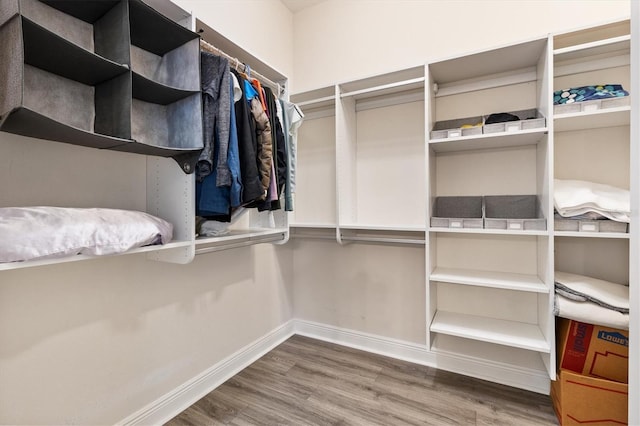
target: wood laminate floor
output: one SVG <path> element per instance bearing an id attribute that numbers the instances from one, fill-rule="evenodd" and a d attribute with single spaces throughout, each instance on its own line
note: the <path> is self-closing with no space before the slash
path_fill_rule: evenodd
<path id="1" fill-rule="evenodd" d="M 167 423 L 168 426 L 197 425 L 487 425 L 558 425 L 549 397 L 448 372 L 393 359 L 300 336 L 293 336 Z"/>

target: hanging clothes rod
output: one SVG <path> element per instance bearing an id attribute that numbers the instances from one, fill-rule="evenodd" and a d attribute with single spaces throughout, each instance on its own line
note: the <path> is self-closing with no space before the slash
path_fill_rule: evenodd
<path id="1" fill-rule="evenodd" d="M 235 66 L 237 71 L 245 71 L 237 69 L 241 64 L 244 68 L 245 64 L 238 59 L 224 52 L 218 48 L 209 43 L 204 40 L 200 39 L 200 45 L 201 49 L 213 54 L 218 55 L 224 57 L 230 61 L 230 66 Z M 282 87 L 279 83 L 275 82 L 268 78 L 258 72 L 251 69 L 251 78 L 257 78 L 263 85 L 267 85 L 269 86 L 277 91 L 278 96 L 282 96 Z"/>

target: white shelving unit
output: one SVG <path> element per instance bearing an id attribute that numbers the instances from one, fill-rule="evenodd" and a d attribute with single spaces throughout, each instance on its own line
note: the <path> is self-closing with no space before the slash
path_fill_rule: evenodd
<path id="1" fill-rule="evenodd" d="M 303 124 L 299 130 L 297 152 L 296 205 L 291 220 L 291 228 L 331 228 L 335 231 L 337 224 L 336 191 L 335 98 L 335 86 L 329 86 L 319 89 L 294 95 L 290 98 L 303 112 L 305 116 Z M 301 229 L 297 229 L 297 236 L 302 235 Z"/>
<path id="2" fill-rule="evenodd" d="M 338 242 L 426 244 L 426 272 L 427 342 L 425 350 L 435 354 L 439 368 L 477 376 L 479 365 L 486 370 L 480 376 L 500 382 L 544 392 L 556 373 L 555 322 L 553 307 L 555 268 L 632 285 L 637 299 L 637 262 L 628 256 L 638 252 L 634 222 L 629 233 L 555 231 L 553 216 L 553 179 L 588 179 L 632 189 L 632 197 L 639 198 L 630 176 L 637 176 L 640 158 L 629 159 L 629 152 L 638 149 L 630 144 L 629 125 L 638 121 L 631 105 L 576 113 L 553 114 L 553 90 L 581 85 L 621 83 L 627 90 L 638 88 L 630 86 L 629 57 L 632 43 L 628 20 L 573 32 L 545 37 L 466 55 L 431 62 L 426 65 L 341 84 L 306 93 L 294 97 L 304 108 L 335 107 L 335 111 L 320 113 L 336 119 L 319 132 L 336 132 L 336 151 L 325 165 L 337 163 L 336 220 Z M 435 197 L 444 196 L 518 195 L 537 194 L 546 223 L 546 230 L 516 230 L 430 227 Z M 547 118 L 544 127 L 508 132 L 433 139 L 429 135 L 436 122 L 534 108 Z M 402 189 L 395 195 L 375 192 L 375 176 L 368 171 L 401 165 L 404 179 L 390 181 Z M 332 228 L 325 221 L 297 220 L 301 237 L 328 239 Z M 421 164 L 411 162 L 411 149 L 396 153 L 392 147 L 413 146 L 424 141 L 424 156 L 418 156 Z M 402 125 L 424 130 L 421 136 L 400 137 L 392 131 Z M 409 206 L 402 197 L 422 190 L 426 194 L 424 204 Z M 408 105 L 424 111 L 423 118 L 405 114 Z M 629 392 L 638 394 L 639 380 L 631 378 Z M 422 174 L 424 181 L 405 178 Z M 395 213 L 383 209 L 392 204 Z"/>
<path id="3" fill-rule="evenodd" d="M 579 179 L 614 185 L 626 189 L 630 189 L 630 133 L 631 105 L 614 108 L 567 114 L 554 115 L 554 178 Z M 590 84 L 621 84 L 626 90 L 630 90 L 630 45 L 629 20 L 554 36 L 554 90 Z M 628 271 L 629 233 L 592 233 L 555 231 L 556 269 L 576 268 L 578 261 L 571 259 L 571 254 L 567 251 L 569 246 L 573 247 L 573 252 L 594 250 L 589 248 L 603 245 L 602 239 L 611 239 L 608 243 L 609 250 L 613 250 L 619 260 L 611 266 L 616 272 L 603 270 L 597 271 L 602 278 L 616 281 L 623 277 L 625 283 L 629 282 L 628 273 L 620 274 L 621 267 Z"/>
<path id="4" fill-rule="evenodd" d="M 549 229 L 551 213 L 548 170 L 551 162 L 552 139 L 547 135 L 550 130 L 550 40 L 544 38 L 427 64 L 428 89 L 426 116 L 427 129 L 428 209 L 428 224 L 433 211 L 435 197 L 537 194 L 547 225 L 546 229 L 525 231 L 463 228 L 429 228 L 428 236 L 427 267 L 428 347 L 434 351 L 467 356 L 477 352 L 474 346 L 499 345 L 513 348 L 508 359 L 493 358 L 485 361 L 519 365 L 531 358 L 529 352 L 536 352 L 542 361 L 536 365 L 553 379 L 555 373 L 552 304 L 552 255 Z M 536 108 L 546 119 L 546 125 L 531 129 L 430 140 L 430 132 L 435 122 Z M 445 335 L 465 339 L 465 344 L 449 346 L 448 339 L 435 339 Z"/>
<path id="5" fill-rule="evenodd" d="M 342 84 L 336 85 L 336 134 L 338 205 L 338 242 L 343 243 L 358 241 L 416 244 L 424 244 L 424 139 L 423 113 L 424 109 L 424 67 L 419 66 Z M 381 188 L 398 188 L 382 192 Z"/>
<path id="6" fill-rule="evenodd" d="M 450 335 L 480 341 L 545 353 L 550 353 L 550 347 L 545 337 L 537 325 L 505 320 L 496 319 L 483 316 L 472 315 L 442 311 L 438 311 L 433 319 L 430 327 L 432 332 Z"/>

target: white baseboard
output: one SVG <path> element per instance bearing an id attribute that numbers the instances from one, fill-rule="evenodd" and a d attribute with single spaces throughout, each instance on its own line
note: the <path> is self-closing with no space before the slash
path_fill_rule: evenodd
<path id="1" fill-rule="evenodd" d="M 457 354 L 428 351 L 424 345 L 303 320 L 291 320 L 221 361 L 202 373 L 116 424 L 124 426 L 162 424 L 168 421 L 287 339 L 296 334 L 414 363 L 437 368 L 543 394 L 549 394 L 549 378 L 544 372 Z"/>
<path id="2" fill-rule="evenodd" d="M 294 332 L 297 334 L 386 356 L 461 374 L 543 394 L 549 394 L 550 380 L 546 372 L 511 365 L 454 353 L 428 351 L 425 346 L 413 343 L 308 321 L 300 320 L 294 320 L 295 324 Z"/>
<path id="3" fill-rule="evenodd" d="M 127 426 L 131 425 L 155 425 L 162 424 L 168 421 L 258 359 L 294 334 L 294 320 L 291 320 L 219 362 L 207 370 L 138 411 L 117 423 L 117 425 Z"/>

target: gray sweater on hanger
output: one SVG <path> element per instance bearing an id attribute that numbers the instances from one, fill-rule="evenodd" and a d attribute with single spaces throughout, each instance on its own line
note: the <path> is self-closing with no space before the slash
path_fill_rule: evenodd
<path id="1" fill-rule="evenodd" d="M 203 115 L 204 127 L 203 131 L 204 147 L 198 160 L 197 171 L 197 177 L 200 181 L 212 173 L 216 139 L 218 144 L 216 167 L 216 186 L 229 186 L 231 182 L 231 174 L 227 163 L 229 140 L 230 112 L 230 72 L 228 59 L 206 52 L 201 52 L 201 80 L 203 96 Z"/>

